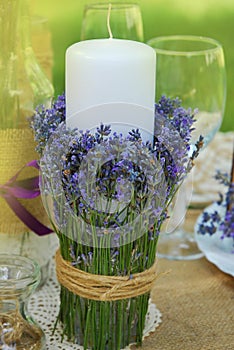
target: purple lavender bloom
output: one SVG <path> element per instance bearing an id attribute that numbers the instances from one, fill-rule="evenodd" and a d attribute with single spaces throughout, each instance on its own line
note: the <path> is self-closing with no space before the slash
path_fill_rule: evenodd
<path id="1" fill-rule="evenodd" d="M 218 169 L 214 177 L 220 184 L 224 184 L 225 186 L 229 186 L 230 182 L 230 181 L 229 177 L 227 173 L 224 173 L 219 170 Z"/>
<path id="2" fill-rule="evenodd" d="M 199 233 L 205 235 L 203 234 L 208 234 L 213 235 L 219 229 L 222 233 L 221 238 L 223 239 L 226 237 L 233 237 L 233 245 L 234 243 L 234 184 L 230 182 L 230 178 L 229 178 L 228 174 L 217 171 L 215 178 L 221 183 L 228 187 L 228 189 L 225 195 L 220 195 L 220 200 L 216 202 L 218 206 L 226 209 L 224 217 L 219 214 L 217 210 L 213 212 L 209 213 L 205 211 L 202 216 L 202 221 L 199 227 Z"/>
<path id="3" fill-rule="evenodd" d="M 51 150 L 44 159 L 44 168 L 47 172 L 48 189 L 52 180 L 57 179 L 61 186 L 53 185 L 54 192 L 58 198 L 63 198 L 67 211 L 71 210 L 73 217 L 80 218 L 88 225 L 103 229 L 103 235 L 98 231 L 97 236 L 101 238 L 111 231 L 116 233 L 113 239 L 116 243 L 121 244 L 121 232 L 116 229 L 127 225 L 130 231 L 134 231 L 131 224 L 141 215 L 150 225 L 144 228 L 149 240 L 157 240 L 161 224 L 166 217 L 166 208 L 184 178 L 192 166 L 193 157 L 197 155 L 199 150 L 198 144 L 196 154 L 189 158 L 188 152 L 195 112 L 182 108 L 179 99 L 172 100 L 162 97 L 159 103 L 155 105 L 155 126 L 154 143 L 143 143 L 139 129 L 129 131 L 127 139 L 120 134 L 112 133 L 109 125 L 100 124 L 95 134 L 85 131 L 72 130 L 64 129 L 61 135 L 58 130 L 61 123 L 65 121 L 65 99 L 64 94 L 55 101 L 50 109 L 38 109 L 32 120 L 32 125 L 38 145 L 38 151 L 42 153 L 50 136 L 55 136 Z M 59 204 L 56 210 L 56 223 L 66 228 L 66 215 L 61 214 L 63 205 Z M 73 263 L 89 264 L 89 255 L 80 253 Z M 52 171 L 54 177 L 51 181 L 50 166 Z M 93 175 L 95 179 L 87 175 L 88 173 Z M 147 228 L 153 226 L 153 231 Z M 157 225 L 152 221 L 157 221 Z M 55 172 L 52 167 L 56 168 Z"/>
<path id="4" fill-rule="evenodd" d="M 231 208 L 231 209 L 227 211 L 224 220 L 221 222 L 220 227 L 221 232 L 222 230 L 222 234 L 221 238 L 230 237 L 232 237 L 233 239 L 234 240 L 234 212 L 234 208 Z M 234 241 L 233 240 L 233 242 L 234 245 Z"/>
<path id="5" fill-rule="evenodd" d="M 45 108 L 43 105 L 38 107 L 35 112 L 35 113 L 30 120 L 30 125 L 34 132 L 34 138 L 37 144 L 36 151 L 41 155 L 50 137 L 57 128 L 59 124 L 65 121 L 66 111 L 65 98 L 65 94 L 58 96 L 57 100 L 53 102 L 50 109 Z"/>
<path id="6" fill-rule="evenodd" d="M 108 136 L 111 132 L 111 126 L 109 125 L 103 125 L 103 122 L 102 124 L 101 122 L 100 127 L 97 128 L 97 132 L 101 135 L 104 136 Z"/>
<path id="7" fill-rule="evenodd" d="M 215 210 L 210 216 L 211 220 L 215 223 L 215 222 L 219 222 L 221 218 L 219 213 Z"/>
<path id="8" fill-rule="evenodd" d="M 210 214 L 208 212 L 204 212 L 203 215 L 203 222 L 208 222 L 210 219 Z"/>
<path id="9" fill-rule="evenodd" d="M 182 107 L 181 106 L 182 101 L 177 98 L 175 99 L 166 98 L 165 96 L 162 96 L 158 103 L 155 104 L 155 114 L 157 120 L 157 115 L 161 115 L 166 116 L 172 125 L 179 133 L 181 137 L 185 142 L 189 142 L 191 138 L 191 133 L 194 129 L 192 126 L 195 121 L 194 116 L 197 111 L 192 112 L 191 108 L 187 110 Z"/>

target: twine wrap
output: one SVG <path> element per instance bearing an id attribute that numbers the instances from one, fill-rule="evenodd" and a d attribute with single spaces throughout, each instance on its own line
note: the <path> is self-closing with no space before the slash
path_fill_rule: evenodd
<path id="1" fill-rule="evenodd" d="M 0 346 L 3 341 L 3 349 L 5 349 L 4 345 L 7 345 L 6 349 L 10 349 L 16 346 L 21 345 L 23 340 L 28 346 L 32 345 L 34 347 L 29 349 L 40 350 L 42 345 L 41 339 L 43 335 L 42 331 L 35 325 L 31 325 L 24 319 L 22 317 L 18 311 L 13 311 L 8 313 L 2 314 L 0 312 L 0 331 L 1 341 Z"/>
<path id="2" fill-rule="evenodd" d="M 32 131 L 28 128 L 23 129 L 10 129 L 0 130 L 0 184 L 4 184 L 25 164 L 33 159 L 36 159 L 37 155 L 35 151 L 35 146 Z M 30 230 L 19 219 L 9 207 L 4 198 L 0 197 L 0 233 L 24 233 Z M 32 213 L 34 217 L 38 218 L 48 225 L 48 219 L 46 214 L 40 197 L 28 200 L 20 200 L 24 207 Z M 20 177 L 26 179 L 35 176 L 38 172 L 31 168 L 25 169 Z"/>
<path id="3" fill-rule="evenodd" d="M 71 292 L 84 298 L 100 301 L 113 301 L 131 298 L 150 292 L 155 281 L 158 276 L 156 273 L 156 262 L 148 269 L 140 273 L 133 274 L 131 277 L 127 276 L 111 276 L 92 274 L 73 267 L 70 262 L 63 259 L 59 250 L 56 253 L 56 268 L 57 278 L 61 285 L 68 289 Z"/>

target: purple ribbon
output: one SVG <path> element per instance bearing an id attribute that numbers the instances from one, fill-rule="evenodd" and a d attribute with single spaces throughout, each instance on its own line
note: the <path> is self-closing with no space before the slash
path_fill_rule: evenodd
<path id="1" fill-rule="evenodd" d="M 34 160 L 26 164 L 22 169 L 21 169 L 7 182 L 3 185 L 0 185 L 0 196 L 4 198 L 9 206 L 20 220 L 31 230 L 34 231 L 37 235 L 42 236 L 53 232 L 52 230 L 45 226 L 34 217 L 17 199 L 32 199 L 37 197 L 40 195 L 39 182 L 39 176 L 37 176 L 23 180 L 17 180 L 19 175 L 25 167 L 33 167 L 39 171 L 39 166 L 36 160 Z"/>

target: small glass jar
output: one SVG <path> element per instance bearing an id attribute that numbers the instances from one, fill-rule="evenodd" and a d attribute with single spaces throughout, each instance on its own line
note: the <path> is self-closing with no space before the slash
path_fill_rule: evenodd
<path id="1" fill-rule="evenodd" d="M 43 332 L 41 329 L 28 313 L 28 302 L 31 295 L 34 291 L 38 284 L 40 279 L 40 269 L 38 264 L 28 258 L 17 255 L 12 255 L 2 254 L 0 257 L 0 349 L 7 350 L 45 350 L 45 337 Z"/>

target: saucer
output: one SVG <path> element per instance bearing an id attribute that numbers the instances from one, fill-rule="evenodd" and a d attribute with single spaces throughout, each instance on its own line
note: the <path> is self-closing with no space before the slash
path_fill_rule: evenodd
<path id="1" fill-rule="evenodd" d="M 222 232 L 218 229 L 213 235 L 209 235 L 208 233 L 204 235 L 199 233 L 199 226 L 202 222 L 202 217 L 203 213 L 199 216 L 195 226 L 195 237 L 197 244 L 199 248 L 204 254 L 208 261 L 209 261 L 218 267 L 222 271 L 233 276 L 234 278 L 234 253 L 233 238 L 227 238 L 221 239 Z M 225 215 L 225 208 L 215 203 L 212 204 L 204 210 L 209 213 L 216 211 L 221 215 Z"/>

